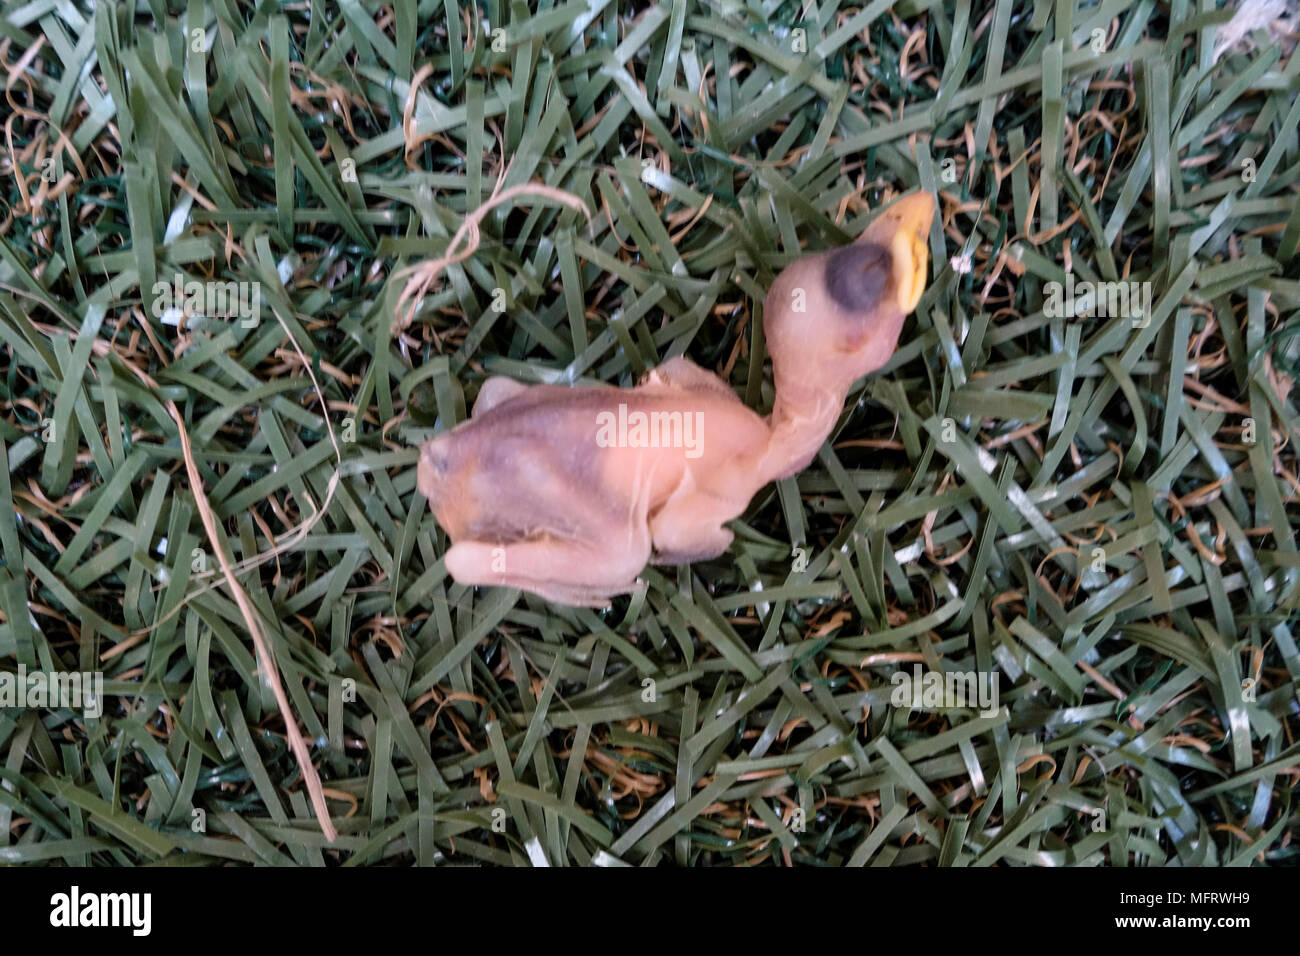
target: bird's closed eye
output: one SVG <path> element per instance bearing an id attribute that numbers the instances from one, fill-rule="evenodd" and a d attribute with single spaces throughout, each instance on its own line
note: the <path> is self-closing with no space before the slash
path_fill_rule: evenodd
<path id="1" fill-rule="evenodd" d="M 848 312 L 864 312 L 873 309 L 885 293 L 891 276 L 891 252 L 872 242 L 859 242 L 836 250 L 825 259 L 825 286 L 836 305 Z"/>

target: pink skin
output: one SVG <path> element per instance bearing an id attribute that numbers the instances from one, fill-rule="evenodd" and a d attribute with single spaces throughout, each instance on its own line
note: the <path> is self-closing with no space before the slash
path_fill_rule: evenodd
<path id="1" fill-rule="evenodd" d="M 719 377 L 684 358 L 673 358 L 652 370 L 636 388 L 529 386 L 496 376 L 483 384 L 470 419 L 422 446 L 417 483 L 454 545 L 445 554 L 445 569 L 462 585 L 519 587 L 558 604 L 600 607 L 615 595 L 635 590 L 637 576 L 647 563 L 674 564 L 717 557 L 728 549 L 734 534 L 723 525 L 741 514 L 754 494 L 768 482 L 795 474 L 811 462 L 836 422 L 853 382 L 883 366 L 894 352 L 904 320 L 919 299 L 927 268 L 926 239 L 933 213 L 932 197 L 915 193 L 885 210 L 852 246 L 801 257 L 775 278 L 764 303 L 764 331 L 773 366 L 776 397 L 772 415 L 765 419 L 749 409 Z M 617 431 L 620 404 L 633 426 L 639 413 L 699 428 L 664 432 L 666 447 L 646 447 L 634 430 Z"/>

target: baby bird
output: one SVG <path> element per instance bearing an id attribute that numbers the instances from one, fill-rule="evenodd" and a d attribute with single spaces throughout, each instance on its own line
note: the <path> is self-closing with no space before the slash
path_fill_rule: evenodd
<path id="1" fill-rule="evenodd" d="M 646 563 L 675 564 L 718 557 L 728 549 L 734 534 L 725 527 L 766 483 L 796 474 L 811 462 L 833 427 L 853 382 L 883 366 L 894 352 L 905 319 L 922 297 L 928 265 L 926 238 L 935 209 L 931 195 L 914 193 L 885 209 L 853 244 L 795 259 L 773 281 L 764 303 L 764 331 L 774 373 L 775 403 L 768 419 L 748 408 L 722 379 L 685 358 L 673 358 L 651 371 L 637 387 L 525 385 L 500 376 L 483 383 L 470 419 L 421 446 L 417 486 L 453 543 L 445 555 L 445 569 L 462 585 L 517 587 L 563 605 L 603 607 L 612 596 L 632 591 Z"/>

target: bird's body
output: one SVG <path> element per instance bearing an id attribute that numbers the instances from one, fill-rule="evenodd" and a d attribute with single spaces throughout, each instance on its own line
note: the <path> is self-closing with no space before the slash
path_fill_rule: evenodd
<path id="1" fill-rule="evenodd" d="M 646 562 L 673 563 L 717 557 L 729 547 L 733 533 L 723 525 L 741 514 L 759 487 L 805 468 L 831 430 L 852 382 L 883 364 L 893 352 L 905 317 L 919 298 L 925 270 L 924 236 L 933 210 L 929 196 L 914 196 L 890 208 L 854 245 L 797 259 L 777 277 L 767 295 L 764 324 L 775 373 L 776 405 L 767 419 L 748 409 L 721 378 L 680 356 L 663 363 L 635 388 L 528 386 L 501 377 L 486 381 L 470 420 L 428 442 L 421 453 L 417 483 L 453 544 L 445 556 L 447 571 L 461 584 L 517 586 L 561 604 L 601 606 L 613 595 L 630 591 Z"/>

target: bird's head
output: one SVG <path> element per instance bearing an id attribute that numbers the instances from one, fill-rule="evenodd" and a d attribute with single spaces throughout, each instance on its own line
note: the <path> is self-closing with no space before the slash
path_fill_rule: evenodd
<path id="1" fill-rule="evenodd" d="M 905 317 L 914 310 L 924 290 L 928 267 L 927 236 L 934 214 L 934 200 L 928 193 L 914 193 L 885 208 L 853 244 L 803 257 L 787 266 L 772 283 L 764 304 L 764 332 L 773 362 L 778 396 L 784 384 L 827 382 L 847 390 L 853 381 L 882 367 L 895 351 Z"/>

